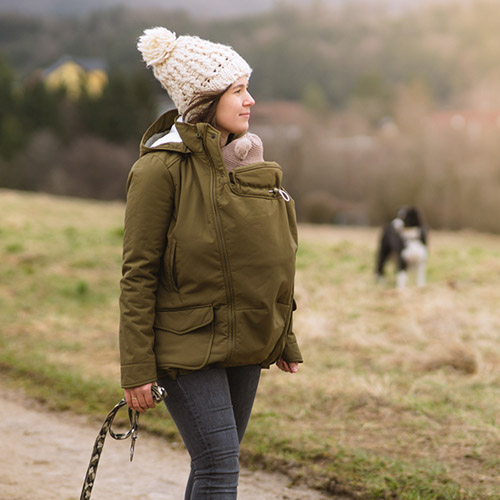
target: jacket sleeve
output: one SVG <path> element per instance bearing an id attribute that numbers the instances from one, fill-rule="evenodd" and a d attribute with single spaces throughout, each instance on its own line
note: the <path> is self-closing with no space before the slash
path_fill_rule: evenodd
<path id="1" fill-rule="evenodd" d="M 283 359 L 288 362 L 303 362 L 302 356 L 299 348 L 295 334 L 293 332 L 293 315 L 290 324 L 289 331 L 287 335 L 287 339 L 284 350 L 282 354 Z M 293 300 L 293 310 L 294 312 L 297 308 L 295 300 Z"/>
<path id="2" fill-rule="evenodd" d="M 154 333 L 153 328 L 155 313 L 156 294 L 163 255 L 166 245 L 168 228 L 171 220 L 174 201 L 174 182 L 164 161 L 155 154 L 147 154 L 139 159 L 132 168 L 127 183 L 127 197 L 125 213 L 122 268 L 122 278 L 120 282 L 120 339 L 121 383 L 124 388 L 139 386 L 156 380 L 156 364 L 154 352 Z"/>

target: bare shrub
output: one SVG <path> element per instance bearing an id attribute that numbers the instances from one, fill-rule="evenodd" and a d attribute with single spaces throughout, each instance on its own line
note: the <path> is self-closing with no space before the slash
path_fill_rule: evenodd
<path id="1" fill-rule="evenodd" d="M 82 136 L 72 143 L 64 144 L 51 131 L 43 130 L 34 134 L 24 151 L 10 162 L 4 161 L 0 173 L 0 185 L 7 188 L 40 191 L 61 195 L 111 200 L 116 199 L 124 199 L 127 175 L 137 156 L 137 150 L 135 146 L 116 145 L 99 138 L 91 136 Z"/>
<path id="2" fill-rule="evenodd" d="M 58 163 L 61 153 L 61 145 L 55 134 L 51 131 L 47 130 L 42 130 L 35 133 L 31 139 L 25 146 L 23 152 L 10 161 L 6 161 L 1 170 L 0 181 L 2 186 L 14 189 L 33 190 L 43 190 L 43 186 L 46 179 Z"/>
<path id="3" fill-rule="evenodd" d="M 135 148 L 120 146 L 109 143 L 102 139 L 90 136 L 83 136 L 72 143 L 65 151 L 57 168 L 52 170 L 50 176 L 46 181 L 45 190 L 53 193 L 74 196 L 101 199 L 123 199 L 125 195 L 125 186 L 128 173 L 135 158 Z"/>
<path id="4" fill-rule="evenodd" d="M 331 194 L 325 191 L 313 191 L 315 192 L 310 192 L 304 195 L 302 199 L 302 211 L 304 215 L 304 220 L 307 222 L 322 224 L 327 223 L 334 223 L 336 214 L 336 200 Z"/>

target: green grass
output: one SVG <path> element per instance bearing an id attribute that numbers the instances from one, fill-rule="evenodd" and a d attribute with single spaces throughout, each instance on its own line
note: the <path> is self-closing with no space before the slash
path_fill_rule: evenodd
<path id="1" fill-rule="evenodd" d="M 296 291 L 298 306 L 294 324 L 306 361 L 297 375 L 284 374 L 273 368 L 264 372 L 254 411 L 243 445 L 242 460 L 249 466 L 282 471 L 294 482 L 360 499 L 443 500 L 491 500 L 500 498 L 500 478 L 497 473 L 500 462 L 500 346 L 499 341 L 500 237 L 473 233 L 432 233 L 427 287 L 394 291 L 395 273 L 391 270 L 386 284 L 376 284 L 373 274 L 374 255 L 378 233 L 375 229 L 301 226 Z M 0 371 L 9 384 L 21 384 L 31 396 L 54 408 L 89 414 L 101 420 L 120 398 L 117 330 L 123 205 L 0 191 Z M 180 439 L 163 406 L 141 418 L 141 426 L 172 440 Z M 125 422 L 126 411 L 118 419 Z"/>

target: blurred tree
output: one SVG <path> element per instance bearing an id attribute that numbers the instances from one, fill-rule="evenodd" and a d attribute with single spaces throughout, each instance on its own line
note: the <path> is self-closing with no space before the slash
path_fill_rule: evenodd
<path id="1" fill-rule="evenodd" d="M 15 114 L 6 114 L 0 122 L 0 154 L 3 158 L 8 159 L 12 158 L 16 152 L 21 149 L 27 137 L 24 133 L 22 123 Z"/>
<path id="2" fill-rule="evenodd" d="M 379 123 L 381 119 L 391 113 L 390 105 L 391 107 L 392 93 L 389 84 L 383 77 L 379 71 L 371 71 L 360 74 L 357 78 L 353 88 L 349 104 L 349 108 L 364 116 L 373 124 Z"/>
<path id="3" fill-rule="evenodd" d="M 14 80 L 12 71 L 3 58 L 0 58 L 0 156 L 7 159 L 12 157 L 22 144 L 23 140 L 23 128 L 18 116 L 18 101 L 15 96 L 13 89 L 13 82 Z"/>
<path id="4" fill-rule="evenodd" d="M 325 92 L 322 86 L 315 82 L 309 82 L 305 87 L 303 94 L 302 101 L 305 106 L 312 111 L 316 113 L 326 113 L 330 110 L 330 106 Z"/>
<path id="5" fill-rule="evenodd" d="M 8 66 L 4 59 L 0 56 L 0 119 L 12 111 L 13 98 L 12 91 L 13 75 L 11 70 Z"/>
<path id="6" fill-rule="evenodd" d="M 434 101 L 431 90 L 425 80 L 420 79 L 416 79 L 400 87 L 396 93 L 396 97 L 394 104 L 393 114 L 397 123 L 401 130 L 409 134 L 415 134 L 423 131 L 425 122 L 434 106 Z"/>
<path id="7" fill-rule="evenodd" d="M 130 140 L 138 141 L 146 128 L 152 120 L 156 111 L 154 97 L 150 84 L 150 80 L 143 74 L 137 73 L 128 78 L 119 73 L 112 73 L 109 78 L 109 82 L 100 97 L 93 97 L 87 94 L 83 95 L 79 102 L 79 108 L 85 128 L 90 133 L 102 137 L 116 143 L 124 142 Z"/>
<path id="8" fill-rule="evenodd" d="M 22 90 L 22 94 L 19 107 L 20 118 L 24 127 L 25 133 L 31 133 L 37 130 L 46 128 L 61 132 L 61 117 L 59 113 L 59 106 L 65 96 L 65 92 L 61 90 L 55 92 L 47 89 L 42 80 L 32 80 L 27 83 Z"/>
<path id="9" fill-rule="evenodd" d="M 375 99 L 383 101 L 386 101 L 390 95 L 390 91 L 386 81 L 378 71 L 364 72 L 357 79 L 353 91 L 353 96 L 363 99 Z"/>

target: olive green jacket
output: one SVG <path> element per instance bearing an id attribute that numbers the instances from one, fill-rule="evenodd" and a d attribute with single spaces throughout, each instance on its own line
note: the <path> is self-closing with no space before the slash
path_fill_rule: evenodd
<path id="1" fill-rule="evenodd" d="M 293 297 L 297 232 L 293 201 L 281 187 L 282 170 L 277 163 L 267 162 L 237 167 L 229 175 L 222 160 L 219 131 L 207 124 L 193 125 L 175 122 L 182 141 L 164 144 L 154 148 L 148 146 L 160 134 L 170 130 L 178 113 L 171 111 L 159 118 L 146 132 L 141 143 L 140 157 L 130 171 L 127 186 L 120 305 L 120 350 L 123 387 L 132 387 L 155 381 L 163 371 L 172 374 L 201 369 L 210 365 L 227 366 L 258 364 L 267 367 L 281 356 L 290 363 L 303 361 L 292 329 Z"/>

